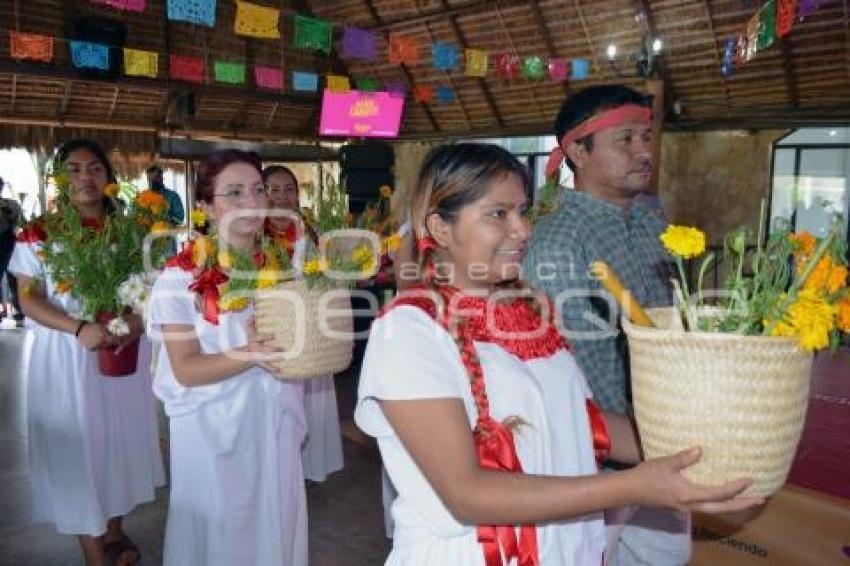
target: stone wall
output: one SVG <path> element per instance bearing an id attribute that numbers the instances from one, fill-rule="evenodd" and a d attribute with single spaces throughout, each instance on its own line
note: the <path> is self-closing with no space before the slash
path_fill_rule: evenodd
<path id="1" fill-rule="evenodd" d="M 758 218 L 761 199 L 770 199 L 772 143 L 785 134 L 786 130 L 768 130 L 752 131 L 736 130 L 732 131 L 693 132 L 684 133 L 665 132 L 662 137 L 659 190 L 665 211 L 672 222 L 696 226 L 707 232 L 710 244 L 720 244 L 726 232 L 743 225 L 751 226 L 754 232 L 758 226 Z"/>

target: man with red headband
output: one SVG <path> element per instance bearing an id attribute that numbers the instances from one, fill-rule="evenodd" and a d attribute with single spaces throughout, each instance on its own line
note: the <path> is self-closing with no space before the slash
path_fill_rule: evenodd
<path id="1" fill-rule="evenodd" d="M 601 259 L 612 268 L 643 307 L 672 305 L 670 258 L 657 237 L 666 227 L 665 219 L 634 197 L 648 192 L 652 173 L 651 112 L 645 96 L 625 86 L 602 85 L 579 91 L 564 102 L 555 121 L 555 135 L 560 144 L 551 152 L 546 175 L 556 175 L 564 161 L 574 173 L 576 190 L 563 189 L 559 207 L 535 226 L 523 266 L 526 281 L 548 293 L 559 309 L 575 355 L 584 372 L 596 400 L 604 410 L 630 414 L 627 342 L 618 327 L 619 308 L 589 273 L 589 263 Z M 686 563 L 690 554 L 689 519 L 659 510 L 641 508 L 622 529 L 613 564 L 677 565 Z M 622 515 L 614 520 L 622 522 Z"/>

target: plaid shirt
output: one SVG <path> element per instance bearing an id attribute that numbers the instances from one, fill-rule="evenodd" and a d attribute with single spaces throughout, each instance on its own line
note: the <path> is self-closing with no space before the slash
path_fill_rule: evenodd
<path id="1" fill-rule="evenodd" d="M 629 409 L 627 341 L 619 326 L 620 309 L 602 288 L 600 282 L 588 274 L 588 265 L 595 260 L 604 260 L 643 307 L 672 305 L 670 278 L 674 275 L 672 260 L 657 237 L 668 225 L 661 215 L 634 199 L 625 214 L 621 208 L 579 191 L 565 190 L 559 209 L 542 219 L 535 227 L 523 266 L 526 281 L 547 293 L 553 300 L 561 315 L 576 357 L 585 374 L 596 400 L 603 409 L 624 413 Z"/>

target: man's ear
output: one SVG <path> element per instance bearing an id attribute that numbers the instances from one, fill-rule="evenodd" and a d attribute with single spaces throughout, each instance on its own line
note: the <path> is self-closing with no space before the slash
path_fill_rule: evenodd
<path id="1" fill-rule="evenodd" d="M 586 162 L 589 156 L 589 152 L 583 143 L 576 141 L 567 146 L 566 155 L 573 163 L 578 170 L 583 169 Z"/>
<path id="2" fill-rule="evenodd" d="M 431 213 L 426 220 L 426 226 L 429 233 L 441 247 L 447 246 L 451 240 L 451 225 L 443 220 L 438 213 Z"/>

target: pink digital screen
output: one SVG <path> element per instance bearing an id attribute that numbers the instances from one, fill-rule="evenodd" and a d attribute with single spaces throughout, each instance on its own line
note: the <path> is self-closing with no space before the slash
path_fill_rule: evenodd
<path id="1" fill-rule="evenodd" d="M 328 89 L 324 90 L 319 130 L 319 134 L 324 136 L 394 138 L 398 136 L 404 101 L 403 97 L 386 92 L 362 92 L 353 90 L 346 92 L 333 92 Z"/>

